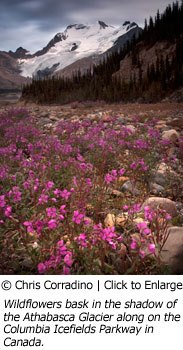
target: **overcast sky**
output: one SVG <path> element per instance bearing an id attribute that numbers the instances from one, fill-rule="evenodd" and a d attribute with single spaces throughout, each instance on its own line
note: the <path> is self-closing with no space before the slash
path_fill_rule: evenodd
<path id="1" fill-rule="evenodd" d="M 0 0 L 0 50 L 14 50 L 21 45 L 32 52 L 45 46 L 48 42 L 56 33 L 64 30 L 67 25 L 77 23 L 92 24 L 98 20 L 102 20 L 108 24 L 119 26 L 126 20 L 134 21 L 143 26 L 145 18 L 149 18 L 150 15 L 154 16 L 158 8 L 162 12 L 168 4 L 172 2 L 171 0 Z"/>

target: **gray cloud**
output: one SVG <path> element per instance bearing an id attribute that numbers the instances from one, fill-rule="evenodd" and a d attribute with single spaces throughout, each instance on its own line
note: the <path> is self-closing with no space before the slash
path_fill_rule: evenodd
<path id="1" fill-rule="evenodd" d="M 68 24 L 81 22 L 84 23 L 94 23 L 99 19 L 105 21 L 110 24 L 119 25 L 126 20 L 136 21 L 139 25 L 143 25 L 144 19 L 156 14 L 157 9 L 163 10 L 169 4 L 170 0 L 122 0 L 37 0 L 0 0 L 0 50 L 7 50 L 11 49 L 15 50 L 20 45 L 32 51 L 39 49 L 49 41 L 55 33 L 64 30 Z"/>

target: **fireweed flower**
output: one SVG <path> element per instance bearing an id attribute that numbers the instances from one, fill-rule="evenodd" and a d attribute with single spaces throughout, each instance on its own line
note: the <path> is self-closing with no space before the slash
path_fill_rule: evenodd
<path id="1" fill-rule="evenodd" d="M 141 222 L 137 224 L 137 228 L 138 228 L 141 234 L 148 235 L 152 232 L 151 231 L 148 227 L 147 224 L 148 226 L 147 222 L 143 221 L 144 222 Z"/>
<path id="2" fill-rule="evenodd" d="M 134 170 L 138 167 L 137 166 L 136 162 L 132 162 L 134 163 L 131 163 L 130 168 Z"/>
<path id="3" fill-rule="evenodd" d="M 63 269 L 63 275 L 69 275 L 70 273 L 70 268 L 66 266 L 64 266 Z"/>
<path id="4" fill-rule="evenodd" d="M 107 184 L 111 184 L 109 183 L 113 182 L 117 180 L 117 170 L 113 169 L 111 172 L 105 175 L 105 181 Z"/>
<path id="5" fill-rule="evenodd" d="M 54 207 L 48 207 L 50 208 L 46 208 L 47 217 L 51 218 L 55 218 L 57 215 L 57 209 Z"/>
<path id="6" fill-rule="evenodd" d="M 67 249 L 65 245 L 63 240 L 61 240 L 57 242 L 57 251 L 59 254 L 60 255 L 65 256 L 67 251 Z"/>
<path id="7" fill-rule="evenodd" d="M 35 183 L 33 188 L 35 192 L 38 190 L 39 184 L 39 180 L 37 177 L 35 180 Z"/>
<path id="8" fill-rule="evenodd" d="M 52 219 L 48 221 L 48 228 L 51 229 L 56 229 L 57 227 L 57 223 L 55 219 Z"/>
<path id="9" fill-rule="evenodd" d="M 139 252 L 139 256 L 143 259 L 144 259 L 146 255 L 145 251 L 141 250 Z"/>
<path id="10" fill-rule="evenodd" d="M 83 233 L 81 234 L 77 237 L 74 238 L 76 239 L 74 239 L 80 246 L 84 248 L 87 247 L 86 236 L 86 235 L 87 234 Z"/>
<path id="11" fill-rule="evenodd" d="M 77 224 L 80 224 L 84 217 L 84 215 L 79 213 L 79 212 L 77 209 L 76 212 L 75 210 L 72 218 L 72 221 Z"/>
<path id="12" fill-rule="evenodd" d="M 59 210 L 61 214 L 66 214 L 66 209 L 65 211 L 66 205 L 61 205 L 63 206 L 60 206 Z"/>
<path id="13" fill-rule="evenodd" d="M 56 197 L 58 198 L 60 196 L 60 192 L 62 192 L 58 189 L 55 189 L 53 192 Z"/>
<path id="14" fill-rule="evenodd" d="M 22 198 L 21 195 L 21 193 L 18 186 L 14 186 L 12 189 L 12 190 L 9 191 L 9 196 L 14 198 L 12 199 L 16 202 L 20 202 Z"/>
<path id="15" fill-rule="evenodd" d="M 130 247 L 132 250 L 136 250 L 137 248 L 137 242 L 134 240 L 133 240 L 130 245 Z"/>
<path id="16" fill-rule="evenodd" d="M 59 267 L 60 269 L 60 266 L 58 265 L 62 264 L 62 270 L 63 274 L 68 274 L 70 273 L 70 269 L 72 265 L 73 261 L 72 256 L 72 252 L 68 251 L 67 248 L 64 243 L 63 240 L 61 240 L 57 242 L 57 248 L 56 253 L 55 255 L 51 255 L 49 259 L 46 261 L 39 263 L 37 267 L 38 268 L 38 272 L 41 274 L 45 273 L 46 271 L 50 269 L 54 269 L 54 270 Z"/>
<path id="17" fill-rule="evenodd" d="M 138 213 L 140 211 L 141 207 L 141 205 L 137 203 L 138 204 L 134 204 L 128 211 L 129 215 L 130 214 Z"/>
<path id="18" fill-rule="evenodd" d="M 67 252 L 67 253 L 64 258 L 64 263 L 68 266 L 66 267 L 71 267 L 73 262 L 72 257 L 72 253 L 71 252 Z"/>
<path id="19" fill-rule="evenodd" d="M 5 216 L 7 217 L 11 217 L 12 211 L 12 207 L 11 206 L 7 206 L 5 209 Z"/>
<path id="20" fill-rule="evenodd" d="M 170 219 L 171 221 L 172 217 L 170 214 L 166 213 L 165 218 L 168 222 Z"/>
<path id="21" fill-rule="evenodd" d="M 48 195 L 45 195 L 44 193 L 42 194 L 41 194 L 38 200 L 39 205 L 40 204 L 43 204 L 48 202 Z"/>
<path id="22" fill-rule="evenodd" d="M 149 221 L 150 223 L 154 218 L 155 213 L 154 212 L 150 207 L 146 206 L 144 208 L 144 213 L 145 219 Z"/>
<path id="23" fill-rule="evenodd" d="M 122 176 L 124 175 L 125 171 L 124 167 L 123 169 L 122 167 L 119 171 L 119 175 Z"/>
<path id="24" fill-rule="evenodd" d="M 71 194 L 72 193 L 68 191 L 65 189 L 62 191 L 60 191 L 60 196 L 66 200 L 69 199 L 69 198 Z"/>
<path id="25" fill-rule="evenodd" d="M 38 269 L 39 274 L 44 274 L 46 271 L 46 265 L 43 263 L 39 263 L 37 267 Z"/>
<path id="26" fill-rule="evenodd" d="M 0 198 L 0 207 L 2 208 L 6 206 L 5 195 L 1 195 Z"/>
<path id="27" fill-rule="evenodd" d="M 30 185 L 28 181 L 25 181 L 23 184 L 24 189 L 29 189 Z"/>
<path id="28" fill-rule="evenodd" d="M 34 223 L 35 229 L 36 227 L 36 232 L 39 234 L 41 234 L 43 229 L 45 225 L 45 222 L 42 220 L 36 220 Z"/>
<path id="29" fill-rule="evenodd" d="M 148 249 L 151 254 L 155 254 L 155 244 L 151 243 L 148 245 Z"/>
<path id="30" fill-rule="evenodd" d="M 77 156 L 77 160 L 81 162 L 85 162 L 85 160 L 79 153 Z"/>
<path id="31" fill-rule="evenodd" d="M 89 178 L 87 178 L 86 181 L 86 183 L 88 187 L 92 187 L 92 180 Z"/>
<path id="32" fill-rule="evenodd" d="M 125 205 L 121 208 L 125 211 L 128 211 L 129 207 L 128 205 Z"/>
<path id="33" fill-rule="evenodd" d="M 34 231 L 33 225 L 32 222 L 28 221 L 26 221 L 22 224 L 27 228 L 27 232 L 30 233 Z"/>
<path id="34" fill-rule="evenodd" d="M 54 182 L 53 181 L 49 181 L 45 184 L 47 185 L 45 186 L 47 190 L 51 189 L 54 185 Z"/>

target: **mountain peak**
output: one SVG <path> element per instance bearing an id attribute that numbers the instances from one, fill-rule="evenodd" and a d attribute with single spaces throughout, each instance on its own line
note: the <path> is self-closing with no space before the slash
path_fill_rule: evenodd
<path id="1" fill-rule="evenodd" d="M 22 47 L 21 46 L 17 48 L 15 52 L 11 51 L 9 51 L 9 53 L 12 57 L 17 58 L 25 58 L 28 53 L 28 51 Z"/>
<path id="2" fill-rule="evenodd" d="M 98 21 L 99 26 L 100 24 L 100 29 L 104 29 L 109 26 L 104 22 L 102 21 Z"/>
<path id="3" fill-rule="evenodd" d="M 129 24 L 127 28 L 127 30 L 128 30 L 134 27 L 138 27 L 137 23 L 133 22 Z"/>
<path id="4" fill-rule="evenodd" d="M 66 29 L 67 30 L 72 29 L 73 28 L 77 30 L 84 29 L 86 28 L 86 25 L 82 24 L 70 24 L 72 25 L 68 25 Z"/>
<path id="5" fill-rule="evenodd" d="M 130 25 L 130 21 L 125 21 L 123 24 L 123 26 L 125 26 Z"/>

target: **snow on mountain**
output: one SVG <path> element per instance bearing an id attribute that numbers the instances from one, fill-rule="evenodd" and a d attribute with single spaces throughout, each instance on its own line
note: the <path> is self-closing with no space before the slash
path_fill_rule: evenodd
<path id="1" fill-rule="evenodd" d="M 75 24 L 69 25 L 63 33 L 57 33 L 55 37 L 51 40 L 45 48 L 36 53 L 30 58 L 19 59 L 18 61 L 20 65 L 21 75 L 25 77 L 31 77 L 37 74 L 37 72 L 45 70 L 52 71 L 60 70 L 80 59 L 86 57 L 98 55 L 103 53 L 113 46 L 118 38 L 127 33 L 131 30 L 138 26 L 136 23 L 127 21 L 121 26 L 118 28 L 108 25 L 99 20 L 96 24 L 92 25 Z"/>

